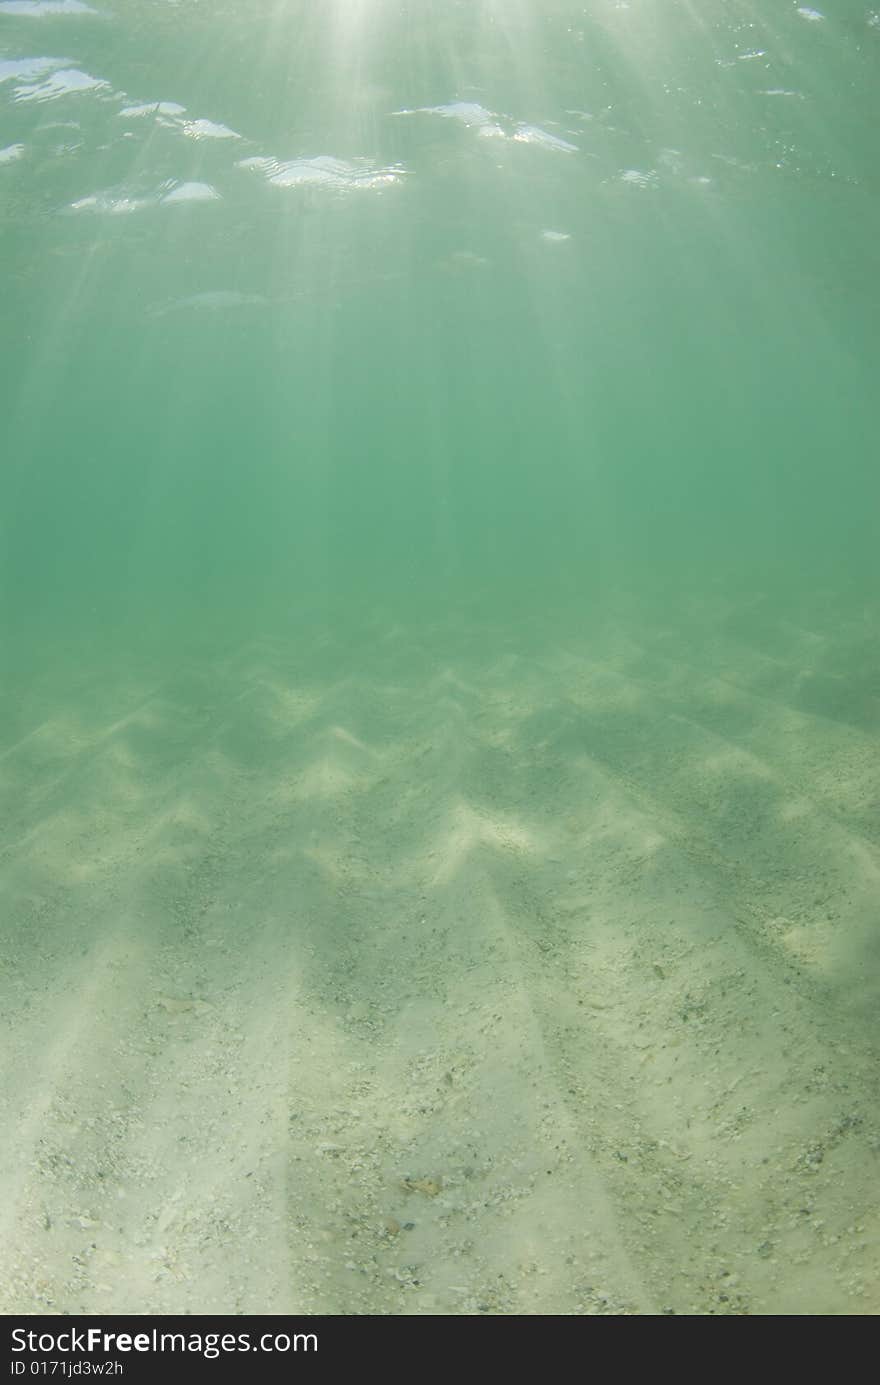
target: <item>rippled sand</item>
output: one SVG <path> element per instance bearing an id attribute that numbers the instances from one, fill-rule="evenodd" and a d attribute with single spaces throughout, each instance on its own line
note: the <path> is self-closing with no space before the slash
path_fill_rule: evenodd
<path id="1" fill-rule="evenodd" d="M 3 757 L 0 1259 L 2 1312 L 454 1314 L 871 1314 L 879 1311 L 876 1062 L 878 826 L 876 803 L 880 686 L 867 658 L 870 627 L 764 618 L 759 607 L 691 616 L 679 627 L 617 626 L 578 640 L 529 639 L 482 628 L 414 631 L 375 622 L 357 651 L 334 637 L 266 641 L 166 669 L 148 663 L 82 669 L 78 685 L 62 695 L 48 673 L 13 692 Z"/>

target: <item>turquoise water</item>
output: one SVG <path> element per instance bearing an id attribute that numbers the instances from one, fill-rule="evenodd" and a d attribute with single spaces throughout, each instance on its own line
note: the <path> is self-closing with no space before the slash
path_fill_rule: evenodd
<path id="1" fill-rule="evenodd" d="M 592 816 L 600 800 L 643 864 L 663 840 L 682 855 L 680 891 L 641 870 L 615 881 L 603 919 L 657 933 L 650 903 L 678 893 L 728 913 L 740 940 L 721 970 L 753 979 L 761 1016 L 774 1014 L 795 967 L 801 1044 L 825 1025 L 827 1083 L 842 1094 L 803 1128 L 808 1075 L 768 1077 L 727 1010 L 712 1041 L 743 1077 L 753 1118 L 794 1141 L 769 1192 L 757 1148 L 734 1176 L 756 1219 L 747 1248 L 709 1220 L 708 1171 L 680 1196 L 693 1213 L 692 1249 L 647 1250 L 633 1198 L 581 1131 L 622 1238 L 604 1301 L 552 1272 L 542 1299 L 519 1291 L 521 1250 L 553 1267 L 575 1186 L 510 1237 L 483 1225 L 486 1277 L 508 1276 L 506 1296 L 440 1271 L 430 1292 L 351 1289 L 331 1231 L 321 1273 L 290 1269 L 291 1244 L 276 1247 L 272 1312 L 661 1312 L 671 1264 L 746 1255 L 741 1301 L 688 1283 L 668 1292 L 675 1312 L 877 1312 L 877 1228 L 861 1226 L 873 1155 L 869 1003 L 876 994 L 877 768 L 877 167 L 880 13 L 855 0 L 830 4 L 454 0 L 217 0 L 0 0 L 0 378 L 3 382 L 0 541 L 6 924 L 11 1033 L 42 1075 L 47 1104 L 31 1119 L 10 1087 L 12 1146 L 24 1182 L 11 1197 L 12 1310 L 252 1311 L 267 1281 L 223 1282 L 191 1247 L 188 1275 L 153 1280 L 134 1265 L 151 1217 L 149 1184 L 101 1272 L 71 1287 L 29 1220 L 107 1222 L 94 1174 L 88 1196 L 30 1171 L 34 1140 L 65 1140 L 50 1020 L 59 996 L 69 999 L 70 1071 L 95 1130 L 105 1118 L 98 1091 L 132 1025 L 145 1045 L 129 1084 L 149 1112 L 147 1050 L 172 1064 L 197 1038 L 129 1015 L 115 1027 L 64 957 L 113 952 L 126 1005 L 188 1003 L 181 1022 L 221 1014 L 233 972 L 204 979 L 205 928 L 213 910 L 243 909 L 238 947 L 276 967 L 303 956 L 313 1015 L 339 1016 L 338 1059 L 374 1071 L 428 1040 L 406 1004 L 419 991 L 418 942 L 386 955 L 379 934 L 448 907 L 454 943 L 427 947 L 452 1017 L 469 1004 L 463 947 L 501 909 L 516 954 L 486 965 L 502 1009 L 515 977 L 534 1014 L 575 975 L 571 956 L 553 983 L 527 942 L 580 918 L 542 871 L 569 881 L 609 840 Z M 433 1215 L 467 1180 L 439 1149 L 401 1164 L 376 1136 L 384 1160 L 364 1216 L 397 1275 L 404 1213 L 382 1203 L 381 1184 Z M 858 1223 L 858 1268 L 777 1221 L 799 1175 L 841 1189 L 836 1242 Z M 595 1052 L 631 1052 L 648 985 L 671 974 L 649 946 Z M 509 899 L 492 869 L 454 884 L 469 839 L 524 853 Z M 489 1038 L 470 1038 L 472 1058 L 511 1113 L 529 1105 Z M 281 932 L 276 869 L 288 870 L 285 900 L 312 897 L 297 869 L 306 858 L 327 877 L 292 935 Z M 167 1197 L 191 1197 L 170 1136 L 152 1158 Z M 161 1120 L 186 1121 L 213 1080 L 206 1065 Z M 841 1148 L 835 1129 L 865 1140 L 844 1166 L 810 1164 L 808 1150 Z M 669 1037 L 696 1011 L 683 990 L 652 1032 Z M 577 1087 L 599 1063 L 576 1045 L 557 1060 Z M 332 1137 L 316 1091 L 309 1167 Z M 381 992 L 393 1017 L 371 1037 L 364 1015 Z M 373 903 L 336 937 L 353 888 Z M 248 1004 L 289 1015 L 256 977 Z M 581 798 L 569 777 L 589 762 L 602 775 Z M 446 1255 L 439 1221 L 414 1260 Z M 682 1100 L 711 1060 L 694 1048 Z M 475 1116 L 437 1114 L 436 1138 Z M 320 1205 L 344 1195 L 308 1174 Z M 294 1059 L 276 1034 L 285 1092 Z M 178 982 L 155 979 L 170 947 Z M 231 1103 L 230 1129 L 257 1120 Z"/>
<path id="2" fill-rule="evenodd" d="M 616 592 L 693 591 L 710 583 L 793 592 L 871 584 L 877 559 L 873 434 L 876 68 L 880 29 L 861 4 L 840 5 L 820 19 L 794 5 L 631 5 L 426 4 L 118 5 L 108 12 L 47 3 L 3 10 L 3 373 L 6 384 L 3 590 L 7 619 L 53 636 L 145 624 L 160 638 L 172 624 L 284 629 L 293 600 L 384 601 L 412 618 L 483 589 L 495 617 L 515 620 L 522 603 L 594 605 Z"/>

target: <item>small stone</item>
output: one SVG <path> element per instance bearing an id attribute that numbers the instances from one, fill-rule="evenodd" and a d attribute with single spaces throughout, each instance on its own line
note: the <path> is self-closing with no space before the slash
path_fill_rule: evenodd
<path id="1" fill-rule="evenodd" d="M 442 1189 L 442 1179 L 438 1177 L 424 1177 L 422 1178 L 406 1178 L 401 1181 L 401 1186 L 408 1192 L 417 1192 L 428 1197 L 436 1197 Z"/>

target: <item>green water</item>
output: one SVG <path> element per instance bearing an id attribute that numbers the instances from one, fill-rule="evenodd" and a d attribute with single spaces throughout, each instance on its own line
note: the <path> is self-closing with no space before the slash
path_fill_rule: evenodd
<path id="1" fill-rule="evenodd" d="M 841 5 L 812 21 L 792 5 L 673 5 L 384 4 L 116 5 L 111 13 L 2 14 L 4 147 L 24 146 L 2 170 L 4 301 L 3 603 L 15 639 L 149 628 L 155 639 L 193 624 L 251 631 L 285 627 L 293 603 L 381 601 L 413 618 L 481 590 L 498 620 L 515 619 L 525 597 L 539 609 L 594 606 L 623 589 L 636 598 L 723 585 L 791 593 L 870 587 L 877 564 L 874 434 L 877 83 L 880 29 L 862 4 Z M 324 156 L 348 163 L 336 186 L 307 164 L 297 186 L 274 186 L 246 159 L 309 160 Z M 189 182 L 208 200 L 161 201 Z M 185 122 L 210 122 L 239 136 L 203 134 Z M 187 108 L 169 117 L 143 108 L 162 101 Z M 210 306 L 214 293 L 259 299 Z M 393 112 L 447 106 L 448 115 Z"/>
<path id="2" fill-rule="evenodd" d="M 553 767 L 590 753 L 639 811 L 702 843 L 722 901 L 733 908 L 748 851 L 764 853 L 776 892 L 765 919 L 790 918 L 785 945 L 833 1009 L 858 996 L 846 1042 L 871 1044 L 865 997 L 876 994 L 876 787 L 865 771 L 880 725 L 876 614 L 879 559 L 876 431 L 880 14 L 859 0 L 800 7 L 785 0 L 587 0 L 113 0 L 0 3 L 0 381 L 0 670 L 7 783 L 6 928 L 32 937 L 46 900 L 59 957 L 72 898 L 99 938 L 112 911 L 94 881 L 114 812 L 165 813 L 148 792 L 172 763 L 223 752 L 212 797 L 181 786 L 207 842 L 219 802 L 252 811 L 235 775 L 279 772 L 278 710 L 249 719 L 258 661 L 276 692 L 375 677 L 325 723 L 378 748 L 397 732 L 382 698 L 446 727 L 447 765 L 418 771 L 431 794 L 459 764 L 461 801 L 562 822 Z M 814 797 L 818 817 L 798 843 L 749 789 L 737 808 L 694 789 L 723 742 Z M 160 687 L 166 759 L 135 738 L 124 750 L 126 785 L 64 775 Z M 568 651 L 632 681 L 575 735 L 550 730 Z M 824 883 L 837 902 L 858 858 L 858 898 L 825 952 L 795 937 L 818 897 L 802 873 L 837 830 L 849 836 Z M 792 1300 L 759 1299 L 754 1311 L 877 1312 L 869 1296 L 852 1306 L 821 1255 L 807 1289 L 792 1275 Z M 482 717 L 535 767 L 535 781 L 458 761 Z M 40 835 L 71 783 L 88 844 L 40 856 Z M 371 1309 L 340 1286 L 307 1302 L 323 1311 L 459 1312 L 441 1287 L 427 1308 L 376 1299 Z M 362 856 L 386 849 L 391 809 L 380 797 L 361 810 Z M 451 685 L 481 687 L 486 706 L 450 712 Z M 691 718 L 718 741 L 684 749 L 674 728 Z M 502 729 L 501 689 L 534 719 Z M 620 1293 L 617 1311 L 657 1311 L 662 1299 Z M 55 1311 L 86 1311 L 93 1301 L 56 1291 Z M 764 839 L 731 845 L 753 809 Z M 676 1311 L 721 1311 L 686 1288 Z M 587 1311 L 558 1290 L 540 1311 Z M 217 1290 L 212 1312 L 254 1303 Z M 254 920 L 273 898 L 270 885 L 250 895 Z M 871 1165 L 866 1150 L 852 1164 L 853 1187 Z M 652 689 L 638 720 L 632 689 Z M 491 1311 L 531 1311 L 515 1296 Z M 40 1304 L 30 1288 L 9 1303 Z M 297 1309 L 294 1291 L 272 1311 Z"/>

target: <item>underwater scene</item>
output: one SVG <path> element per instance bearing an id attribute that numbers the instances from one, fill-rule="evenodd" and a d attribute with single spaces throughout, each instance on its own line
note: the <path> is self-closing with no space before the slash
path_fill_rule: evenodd
<path id="1" fill-rule="evenodd" d="M 348 0 L 0 0 L 0 1312 L 7 1314 L 622 1315 L 872 1315 L 880 1312 L 880 645 L 878 410 L 880 9 L 847 0 Z"/>

